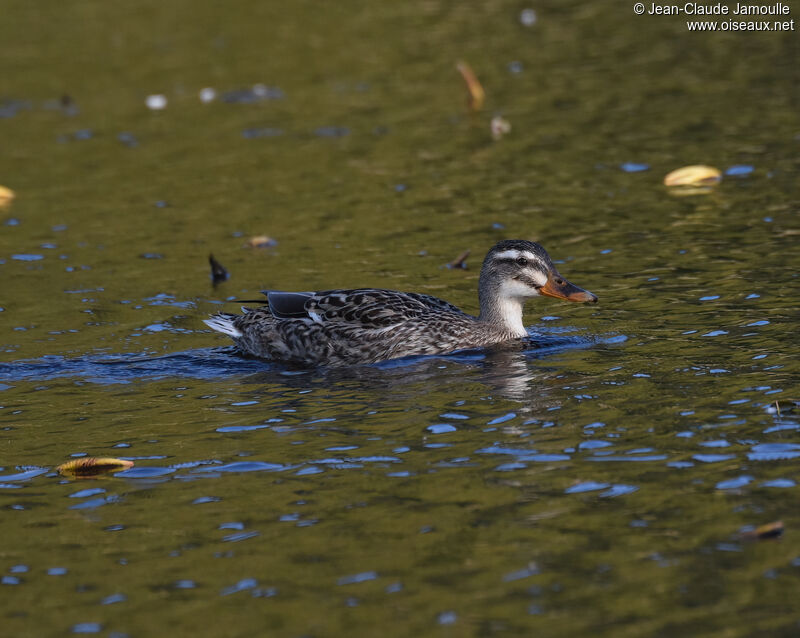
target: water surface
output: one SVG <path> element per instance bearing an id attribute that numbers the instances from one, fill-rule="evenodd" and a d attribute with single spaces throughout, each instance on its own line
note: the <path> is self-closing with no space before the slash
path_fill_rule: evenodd
<path id="1" fill-rule="evenodd" d="M 293 4 L 148 2 L 124 5 L 11 2 L 2 29 L 5 80 L 0 99 L 0 183 L 16 190 L 16 201 L 0 211 L 0 428 L 2 625 L 14 636 L 190 634 L 243 636 L 440 635 L 794 635 L 798 629 L 796 594 L 800 570 L 797 470 L 800 455 L 797 218 L 798 82 L 796 33 L 689 34 L 679 19 L 637 16 L 616 2 L 537 4 L 535 26 L 523 26 L 517 3 Z M 543 300 L 528 305 L 531 341 L 503 348 L 344 370 L 295 370 L 240 357 L 201 318 L 261 290 L 377 286 L 434 293 L 475 313 L 478 264 L 491 243 L 507 237 L 534 238 L 546 246 L 566 277 L 601 297 L 596 307 Z M 660 184 L 667 171 L 692 163 L 709 163 L 728 173 L 713 193 L 676 198 Z M 130 470 L 88 480 L 61 477 L 54 467 L 82 454 L 135 460 Z M 469 114 L 456 61 L 471 63 L 488 93 L 484 111 Z M 778 540 L 745 541 L 741 532 L 781 519 L 787 532 Z M 212 287 L 206 259 L 210 251 L 231 271 L 230 280 Z M 512 133 L 495 143 L 488 132 L 494 113 L 511 121 Z M 466 248 L 472 251 L 466 271 L 443 267 Z M 272 248 L 250 249 L 248 238 L 265 234 L 278 240 Z M 145 97 L 165 94 L 165 110 L 147 110 Z M 218 95 L 207 104 L 197 95 L 206 86 Z"/>

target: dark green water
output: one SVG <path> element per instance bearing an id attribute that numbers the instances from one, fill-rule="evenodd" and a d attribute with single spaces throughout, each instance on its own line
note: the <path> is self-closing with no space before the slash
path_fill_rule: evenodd
<path id="1" fill-rule="evenodd" d="M 59 636 L 81 631 L 106 636 L 528 636 L 791 636 L 800 631 L 800 516 L 797 509 L 800 450 L 798 179 L 800 135 L 797 33 L 689 33 L 681 16 L 634 16 L 631 2 L 543 2 L 534 27 L 521 25 L 519 3 L 193 3 L 9 2 L 0 20 L 0 182 L 18 194 L 11 206 L 0 210 L 0 539 L 0 624 L 9 636 Z M 291 372 L 237 356 L 200 322 L 227 298 L 252 298 L 259 290 L 375 286 L 434 293 L 475 312 L 478 265 L 492 243 L 504 237 L 536 238 L 546 246 L 566 277 L 601 297 L 593 308 L 547 300 L 529 304 L 526 323 L 548 349 L 521 348 L 342 371 Z M 733 170 L 711 194 L 675 198 L 660 184 L 667 171 L 696 162 Z M 53 468 L 78 454 L 133 458 L 134 469 L 92 480 L 64 479 Z M 456 61 L 469 61 L 488 93 L 483 112 L 469 114 Z M 786 525 L 782 539 L 744 542 L 740 530 L 778 520 Z M 213 289 L 206 260 L 210 251 L 232 272 L 230 280 Z M 489 119 L 500 112 L 514 129 L 497 143 L 489 135 Z M 244 247 L 248 238 L 264 233 L 278 240 L 269 250 Z M 442 268 L 465 248 L 473 251 L 466 271 Z M 165 94 L 166 110 L 146 109 L 149 94 Z M 264 100 L 240 91 L 258 83 L 270 87 Z M 197 97 L 201 88 L 215 87 L 218 99 L 205 105 Z"/>

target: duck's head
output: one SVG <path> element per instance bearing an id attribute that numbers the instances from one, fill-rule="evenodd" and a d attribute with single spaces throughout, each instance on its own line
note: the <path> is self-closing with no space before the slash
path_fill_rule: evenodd
<path id="1" fill-rule="evenodd" d="M 546 296 L 577 302 L 595 303 L 598 299 L 596 295 L 577 286 L 564 279 L 543 247 L 535 242 L 523 240 L 505 240 L 498 243 L 488 252 L 481 268 L 479 292 L 482 319 L 500 321 L 509 326 L 513 323 L 514 331 L 520 334 L 522 305 L 529 297 Z"/>
<path id="2" fill-rule="evenodd" d="M 523 240 L 504 240 L 495 245 L 488 253 L 483 263 L 480 279 L 488 279 L 500 285 L 498 292 L 501 296 L 527 298 L 543 295 L 576 302 L 597 302 L 597 298 L 594 294 L 576 286 L 563 278 L 543 247 L 535 242 Z"/>

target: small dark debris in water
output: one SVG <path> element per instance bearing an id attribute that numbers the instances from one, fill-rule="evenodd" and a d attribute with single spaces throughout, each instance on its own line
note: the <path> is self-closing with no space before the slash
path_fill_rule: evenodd
<path id="1" fill-rule="evenodd" d="M 448 269 L 462 269 L 466 270 L 468 267 L 466 261 L 470 254 L 470 250 L 466 250 L 453 260 L 446 265 Z"/>
<path id="2" fill-rule="evenodd" d="M 79 109 L 73 98 L 67 94 L 63 94 L 58 102 L 63 113 L 68 116 L 74 116 L 79 113 Z"/>
<path id="3" fill-rule="evenodd" d="M 155 207 L 160 208 L 165 208 L 169 206 L 168 202 L 164 200 L 159 200 L 154 203 Z"/>
<path id="4" fill-rule="evenodd" d="M 741 531 L 739 535 L 740 539 L 750 541 L 770 539 L 780 537 L 784 531 L 784 523 L 781 521 L 776 521 L 774 522 L 759 526 L 753 529 L 748 529 Z"/>
<path id="5" fill-rule="evenodd" d="M 406 184 L 396 184 L 393 189 L 397 192 L 402 192 L 406 191 L 408 187 L 407 186 Z"/>
<path id="6" fill-rule="evenodd" d="M 142 253 L 139 258 L 148 259 L 161 259 L 165 256 L 164 255 L 160 253 Z"/>
<path id="7" fill-rule="evenodd" d="M 71 96 L 64 94 L 60 98 L 47 100 L 42 103 L 42 110 L 58 111 L 67 116 L 74 116 L 79 113 L 79 109 Z"/>
<path id="8" fill-rule="evenodd" d="M 73 134 L 73 138 L 80 141 L 92 139 L 94 135 L 93 131 L 90 129 L 80 129 Z"/>
<path id="9" fill-rule="evenodd" d="M 221 99 L 224 103 L 245 104 L 250 104 L 265 100 L 282 99 L 286 96 L 281 89 L 277 87 L 272 87 L 261 84 L 257 84 L 251 88 L 233 90 L 222 94 Z"/>
<path id="10" fill-rule="evenodd" d="M 272 247 L 277 245 L 277 241 L 269 236 L 264 235 L 260 236 L 255 236 L 249 239 L 246 246 L 253 248 L 265 248 Z"/>
<path id="11" fill-rule="evenodd" d="M 120 132 L 117 136 L 118 141 L 131 148 L 138 147 L 139 143 L 138 139 L 130 132 Z"/>
<path id="12" fill-rule="evenodd" d="M 209 254 L 208 258 L 211 269 L 211 276 L 213 284 L 215 285 L 228 279 L 230 275 L 226 268 L 214 258 L 213 254 Z"/>
<path id="13" fill-rule="evenodd" d="M 349 135 L 350 131 L 348 127 L 325 126 L 324 127 L 320 127 L 314 130 L 314 134 L 319 137 L 325 137 L 334 138 L 343 137 Z"/>
<path id="14" fill-rule="evenodd" d="M 523 66 L 522 62 L 518 61 L 513 61 L 508 64 L 508 69 L 511 73 L 516 74 L 520 74 L 523 70 Z"/>
<path id="15" fill-rule="evenodd" d="M 277 137 L 283 135 L 283 130 L 278 128 L 250 128 L 242 131 L 242 136 L 247 139 L 262 138 Z"/>

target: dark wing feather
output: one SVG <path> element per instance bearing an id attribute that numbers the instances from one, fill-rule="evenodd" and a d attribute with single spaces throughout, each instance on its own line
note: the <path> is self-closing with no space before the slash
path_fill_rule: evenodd
<path id="1" fill-rule="evenodd" d="M 297 292 L 267 291 L 261 291 L 266 295 L 268 305 L 273 316 L 279 319 L 304 318 L 308 318 L 308 313 L 306 309 L 306 305 L 309 299 L 313 297 L 315 293 Z"/>

